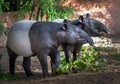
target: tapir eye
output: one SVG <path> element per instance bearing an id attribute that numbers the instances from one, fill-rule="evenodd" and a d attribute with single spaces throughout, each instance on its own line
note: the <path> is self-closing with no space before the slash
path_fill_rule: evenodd
<path id="1" fill-rule="evenodd" d="M 98 30 L 102 29 L 99 27 L 94 28 L 97 30 Z"/>
<path id="2" fill-rule="evenodd" d="M 77 32 L 80 34 L 81 32 L 82 31 Z"/>

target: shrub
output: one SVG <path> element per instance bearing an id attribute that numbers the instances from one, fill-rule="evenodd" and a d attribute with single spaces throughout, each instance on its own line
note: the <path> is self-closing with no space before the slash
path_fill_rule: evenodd
<path id="1" fill-rule="evenodd" d="M 82 50 L 81 51 L 81 57 L 77 59 L 77 60 L 73 62 L 71 66 L 72 68 L 70 69 L 76 68 L 80 71 L 98 71 L 102 69 L 104 65 L 105 61 L 104 60 L 100 55 L 100 49 L 95 47 L 93 47 L 83 46 Z M 67 74 L 72 72 L 69 72 L 73 70 L 68 71 L 70 70 L 68 70 L 68 65 L 65 60 L 65 55 L 64 57 L 63 52 L 61 52 L 61 56 L 62 56 L 61 62 L 57 71 L 58 74 Z"/>
<path id="2" fill-rule="evenodd" d="M 0 35 L 4 34 L 6 31 L 6 30 L 1 21 L 0 22 Z"/>

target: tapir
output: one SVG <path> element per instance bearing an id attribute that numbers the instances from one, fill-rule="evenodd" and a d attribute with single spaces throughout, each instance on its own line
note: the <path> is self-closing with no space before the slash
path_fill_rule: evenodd
<path id="1" fill-rule="evenodd" d="M 22 56 L 24 57 L 23 62 L 23 66 L 27 76 L 29 77 L 32 76 L 32 73 L 30 69 L 30 57 L 33 56 L 37 56 L 38 60 L 39 59 L 42 69 L 42 71 L 43 77 L 47 77 L 49 76 L 48 69 L 47 60 L 47 56 L 50 56 L 53 66 L 52 67 L 53 71 L 54 69 L 55 71 L 58 66 L 60 61 L 60 56 L 58 48 L 60 45 L 64 43 L 69 44 L 84 43 L 90 43 L 92 46 L 93 42 L 93 41 L 89 35 L 78 27 L 69 23 L 64 23 L 46 22 L 39 22 L 28 20 L 24 20 L 16 22 L 14 25 L 13 25 L 8 33 L 7 43 L 6 44 L 9 57 L 9 62 L 10 72 L 11 74 L 15 74 L 14 70 L 15 68 L 15 61 L 17 57 L 18 56 Z"/>
<path id="2" fill-rule="evenodd" d="M 85 18 L 82 17 L 84 16 L 78 16 L 80 17 L 76 20 L 71 21 L 71 23 L 77 26 L 82 28 L 82 30 L 83 30 L 89 35 L 92 37 L 100 37 L 105 35 L 105 34 L 109 35 L 110 33 L 109 29 L 105 26 L 106 25 L 101 22 L 93 18 L 91 18 L 89 13 L 87 13 Z M 81 50 L 83 44 L 80 43 L 80 44 L 75 45 L 75 46 L 73 53 L 74 59 L 75 61 L 77 56 L 76 53 Z M 84 23 L 84 27 L 81 27 L 81 21 L 83 25 Z M 69 20 L 68 22 L 70 22 Z"/>
<path id="3" fill-rule="evenodd" d="M 81 14 L 77 20 L 74 20 L 70 21 L 72 20 L 63 19 L 59 19 L 53 20 L 53 22 L 64 23 L 62 22 L 69 23 L 70 23 L 77 26 L 83 30 L 87 33 L 89 33 L 87 34 L 93 37 L 98 37 L 103 36 L 103 32 L 107 34 L 110 34 L 110 32 L 108 28 L 101 22 L 93 18 L 90 18 L 90 14 L 88 13 L 87 12 L 85 19 Z M 79 53 L 81 49 L 83 44 L 79 43 L 78 43 L 76 44 L 75 44 L 71 46 L 72 45 L 67 45 L 67 46 L 63 44 L 62 46 L 64 51 L 65 51 L 66 60 L 69 64 L 70 60 L 69 58 L 72 53 L 73 53 L 73 60 L 76 60 L 77 58 L 76 52 L 77 53 L 78 51 Z"/>

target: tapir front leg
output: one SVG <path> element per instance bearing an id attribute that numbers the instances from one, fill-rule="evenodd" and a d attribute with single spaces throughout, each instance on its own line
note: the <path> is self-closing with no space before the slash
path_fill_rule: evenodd
<path id="1" fill-rule="evenodd" d="M 63 48 L 65 54 L 66 62 L 69 63 L 72 61 L 71 58 L 72 53 L 74 49 L 74 45 L 62 44 L 62 48 Z"/>
<path id="2" fill-rule="evenodd" d="M 63 44 L 62 47 L 64 51 L 67 64 L 68 62 L 69 64 L 69 68 L 68 68 L 71 72 L 72 60 L 72 56 L 71 56 L 74 49 L 74 45 L 71 45 Z"/>
<path id="3" fill-rule="evenodd" d="M 40 54 L 38 55 L 40 56 L 37 56 L 40 62 L 42 70 L 43 76 L 45 78 L 50 76 L 48 72 L 48 70 L 47 57 L 48 55 L 42 53 Z"/>
<path id="4" fill-rule="evenodd" d="M 73 51 L 73 61 L 78 60 L 76 59 L 80 57 L 80 52 L 82 48 L 82 45 L 84 44 L 77 44 L 76 43 L 75 48 Z M 77 54 L 78 54 L 78 55 L 77 56 Z"/>

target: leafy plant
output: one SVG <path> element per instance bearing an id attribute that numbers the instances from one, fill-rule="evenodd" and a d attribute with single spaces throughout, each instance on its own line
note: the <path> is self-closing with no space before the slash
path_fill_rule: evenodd
<path id="1" fill-rule="evenodd" d="M 98 71 L 102 69 L 104 65 L 105 61 L 104 60 L 100 55 L 100 49 L 95 47 L 91 47 L 85 46 L 82 48 L 81 55 L 81 57 L 72 63 L 72 69 L 75 68 L 77 68 L 77 70 L 82 71 Z M 62 60 L 60 65 L 58 69 L 58 72 L 56 73 L 61 74 L 66 74 L 71 73 L 68 69 L 68 65 L 65 60 L 65 57 L 62 53 L 62 59 L 60 60 Z"/>
<path id="2" fill-rule="evenodd" d="M 62 3 L 66 1 L 67 0 L 12 0 L 8 1 L 2 0 L 0 2 L 0 13 L 5 11 L 9 12 L 7 11 L 16 11 L 18 12 L 17 16 L 21 17 L 21 18 L 25 16 L 27 12 L 29 15 L 30 13 L 30 18 L 28 19 L 31 19 L 32 15 L 35 19 L 36 17 L 36 20 L 39 20 L 39 18 L 42 20 L 46 18 L 47 22 L 49 19 L 49 21 L 57 18 L 64 18 L 68 17 L 72 15 L 74 11 L 74 9 L 69 7 L 63 6 L 62 7 Z M 39 10 L 34 10 L 37 8 Z M 34 11 L 35 13 L 32 12 Z"/>
<path id="3" fill-rule="evenodd" d="M 18 10 L 17 8 L 18 13 L 18 17 L 22 17 L 21 18 L 25 16 L 25 14 L 30 12 L 32 10 L 33 4 L 33 0 L 18 0 L 17 2 L 19 3 L 15 3 L 18 5 Z"/>
<path id="4" fill-rule="evenodd" d="M 1 21 L 0 22 L 0 35 L 4 34 L 6 31 L 6 30 Z"/>
<path id="5" fill-rule="evenodd" d="M 78 68 L 80 71 L 82 70 L 91 71 L 97 71 L 103 68 L 104 63 L 104 59 L 102 59 L 100 55 L 100 51 L 99 48 L 93 47 L 83 47 L 82 50 L 81 55 L 82 57 L 74 62 L 73 61 L 73 66 L 75 67 L 79 67 Z"/>
<path id="6" fill-rule="evenodd" d="M 8 10 L 9 10 L 9 3 L 8 2 L 4 2 L 4 0 L 0 0 L 0 13 L 4 12 L 3 11 L 2 6 Z"/>
<path id="7" fill-rule="evenodd" d="M 45 15 L 46 17 L 47 22 L 48 20 L 52 20 L 58 18 L 65 18 L 71 16 L 73 14 L 74 10 L 73 8 L 67 7 L 64 6 L 63 8 L 62 3 L 63 2 L 66 0 L 58 0 L 60 1 L 56 0 L 38 0 L 38 3 L 37 3 L 32 0 L 21 0 L 18 2 L 22 4 L 18 4 L 19 10 L 19 14 L 18 12 L 19 16 L 19 17 L 23 17 L 26 13 L 30 13 L 31 10 L 33 12 L 35 8 L 38 8 L 38 11 L 34 11 L 37 12 L 37 15 L 33 14 L 35 15 L 33 15 L 35 19 L 36 16 L 36 19 L 40 20 L 38 19 L 40 18 L 42 22 L 43 19 Z"/>
<path id="8" fill-rule="evenodd" d="M 58 18 L 65 18 L 72 15 L 74 11 L 74 9 L 73 8 L 65 7 L 62 6 L 62 2 L 66 0 L 58 0 L 60 1 L 56 0 L 40 0 L 38 6 L 39 9 L 40 7 L 40 17 L 42 21 L 43 16 L 46 15 L 46 20 L 52 20 Z"/>

